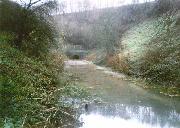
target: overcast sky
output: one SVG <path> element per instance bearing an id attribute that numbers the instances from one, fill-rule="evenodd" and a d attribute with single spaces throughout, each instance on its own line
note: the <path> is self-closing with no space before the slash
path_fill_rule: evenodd
<path id="1" fill-rule="evenodd" d="M 95 8 L 101 8 L 112 7 L 116 7 L 124 5 L 131 4 L 132 2 L 133 1 L 139 1 L 139 3 L 142 3 L 146 1 L 153 1 L 155 0 L 57 0 L 58 2 L 62 4 L 63 3 L 66 7 L 65 12 L 73 12 L 78 11 L 83 9 L 85 7 L 82 5 L 86 5 L 86 8 L 92 9 Z M 21 2 L 19 1 L 23 1 L 27 3 L 30 1 L 28 0 L 12 0 L 14 1 L 18 1 L 16 2 L 23 3 Z M 45 1 L 49 1 L 47 0 L 42 0 L 43 2 Z M 31 0 L 34 1 L 38 1 L 36 0 Z"/>

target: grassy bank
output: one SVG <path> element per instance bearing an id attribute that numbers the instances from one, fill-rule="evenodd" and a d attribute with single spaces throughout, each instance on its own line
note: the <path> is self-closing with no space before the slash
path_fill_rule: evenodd
<path id="1" fill-rule="evenodd" d="M 180 64 L 179 65 L 180 59 L 179 61 L 180 56 L 179 51 L 180 45 L 180 39 L 178 35 L 180 34 L 179 18 L 179 12 L 168 12 L 157 18 L 152 18 L 144 21 L 125 32 L 121 40 L 123 46 L 123 50 L 119 53 L 109 59 L 108 64 L 116 70 L 125 73 L 134 77 L 143 79 L 147 82 L 149 86 L 143 86 L 146 88 L 154 88 L 160 92 L 166 95 L 179 96 L 180 92 L 179 87 L 179 82 L 180 72 L 179 68 Z"/>
<path id="2" fill-rule="evenodd" d="M 64 65 L 63 55 L 60 48 L 57 50 L 60 38 L 51 14 L 56 8 L 57 3 L 54 1 L 49 1 L 41 3 L 41 1 L 36 2 L 23 5 L 17 3 L 9 0 L 0 0 L 0 17 L 1 15 L 0 24 L 0 127 L 16 127 L 20 128 L 22 127 L 33 128 L 55 127 L 70 128 L 79 125 L 78 115 L 73 107 L 65 105 L 61 98 L 66 96 L 73 97 L 76 93 L 81 99 L 86 93 L 82 89 L 77 87 L 79 84 L 75 84 L 69 76 L 65 76 L 63 71 Z"/>
<path id="3" fill-rule="evenodd" d="M 12 46 L 8 43 L 10 39 L 9 37 L 2 35 L 0 37 L 0 65 L 1 69 L 0 82 L 0 127 L 69 127 L 73 127 L 79 124 L 78 117 L 76 112 L 73 106 L 69 106 L 65 105 L 63 101 L 61 103 L 61 97 L 73 97 L 75 96 L 81 99 L 88 96 L 86 95 L 86 91 L 78 87 L 78 85 L 74 83 L 71 77 L 64 75 L 63 70 L 63 64 L 64 64 L 62 55 L 55 53 L 49 53 L 47 59 L 43 61 L 33 57 L 26 56 L 23 52 Z"/>

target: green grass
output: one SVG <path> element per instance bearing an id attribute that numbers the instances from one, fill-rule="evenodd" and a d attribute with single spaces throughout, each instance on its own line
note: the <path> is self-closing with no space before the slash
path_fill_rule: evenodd
<path id="1" fill-rule="evenodd" d="M 180 28 L 178 23 L 179 21 L 176 14 L 163 14 L 163 16 L 156 18 L 143 21 L 139 24 L 131 28 L 126 32 L 122 38 L 122 43 L 125 49 L 121 52 L 128 58 L 130 67 L 130 74 L 136 77 L 144 78 L 149 84 L 147 85 L 157 85 L 155 86 L 145 88 L 154 88 L 160 92 L 166 95 L 179 95 L 179 91 L 180 71 L 179 69 L 180 63 L 179 57 L 180 58 L 179 50 L 180 46 L 179 28 Z"/>
<path id="2" fill-rule="evenodd" d="M 83 88 L 78 87 L 78 83 L 74 83 L 71 77 L 65 76 L 62 74 L 63 68 L 63 61 L 57 60 L 52 60 L 55 58 L 47 58 L 47 60 L 41 61 L 36 58 L 27 57 L 24 53 L 10 45 L 7 40 L 10 38 L 0 35 L 0 72 L 1 70 L 0 77 L 0 127 L 10 126 L 15 127 L 45 127 L 43 126 L 51 127 L 55 127 L 65 125 L 68 123 L 74 123 L 71 125 L 75 125 L 79 123 L 76 116 L 76 112 L 73 107 L 69 106 L 64 106 L 63 102 L 59 103 L 60 97 L 66 96 L 74 98 L 75 97 L 84 98 L 82 97 L 87 97 L 87 93 Z"/>
<path id="3" fill-rule="evenodd" d="M 123 37 L 122 39 L 122 43 L 124 46 L 125 47 L 124 52 L 125 52 L 129 53 L 131 57 L 129 58 L 132 60 L 136 60 L 140 58 L 142 56 L 146 49 L 146 45 L 151 42 L 151 41 L 157 34 L 157 33 L 162 26 L 158 24 L 158 23 L 157 19 L 149 19 L 133 27 L 126 32 L 125 32 Z"/>
<path id="4" fill-rule="evenodd" d="M 40 110 L 42 106 L 47 106 L 47 102 L 52 103 L 50 102 L 55 102 L 51 99 L 47 99 L 49 94 L 50 93 L 54 91 L 56 87 L 55 86 L 57 83 L 57 79 L 54 74 L 56 74 L 54 71 L 43 62 L 32 58 L 26 57 L 22 52 L 17 49 L 12 47 L 6 42 L 1 42 L 0 49 L 0 65 L 1 69 L 0 82 L 0 90 L 1 98 L 0 96 L 1 103 L 0 101 L 1 111 L 1 118 L 11 118 L 15 119 L 20 120 L 24 119 L 27 115 L 27 123 L 31 124 L 31 123 L 35 121 L 35 122 L 39 120 L 38 117 L 40 113 L 32 114 L 36 111 Z M 41 101 L 44 100 L 44 103 Z"/>

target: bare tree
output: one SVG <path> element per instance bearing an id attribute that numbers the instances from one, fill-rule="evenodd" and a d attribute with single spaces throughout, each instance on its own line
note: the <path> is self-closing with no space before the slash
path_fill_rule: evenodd
<path id="1" fill-rule="evenodd" d="M 59 10 L 59 13 L 65 14 L 67 10 L 66 11 L 67 7 L 67 2 L 63 1 L 59 4 L 58 12 Z"/>
<path id="2" fill-rule="evenodd" d="M 135 4 L 139 3 L 139 0 L 132 0 L 132 3 Z"/>
<path id="3" fill-rule="evenodd" d="M 90 10 L 91 6 L 90 1 L 88 0 L 84 0 L 83 3 L 84 12 L 85 11 Z"/>
<path id="4" fill-rule="evenodd" d="M 43 1 L 41 0 L 28 0 L 30 1 L 23 0 L 19 0 L 22 4 L 22 5 L 28 9 L 37 4 Z"/>

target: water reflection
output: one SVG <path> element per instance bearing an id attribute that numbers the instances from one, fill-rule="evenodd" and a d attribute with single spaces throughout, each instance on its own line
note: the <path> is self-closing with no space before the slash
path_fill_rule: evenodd
<path id="1" fill-rule="evenodd" d="M 180 126 L 180 114 L 178 114 L 175 110 L 167 111 L 162 111 L 162 113 L 156 113 L 152 107 L 138 106 L 129 106 L 122 104 L 118 104 L 114 105 L 90 105 L 89 110 L 89 112 L 81 115 L 80 120 L 80 121 L 84 122 L 83 126 L 79 128 L 121 128 L 119 127 L 126 128 L 179 128 Z"/>
<path id="2" fill-rule="evenodd" d="M 85 114 L 81 116 L 81 120 L 85 123 L 84 124 L 81 128 L 122 128 L 120 127 L 124 128 L 163 128 L 162 127 L 158 125 L 152 125 L 144 123 L 139 122 L 137 119 L 130 119 L 126 120 L 120 117 L 113 117 L 107 116 L 103 116 L 99 114 L 93 113 L 95 114 L 85 115 Z M 167 125 L 163 127 L 164 128 L 171 128 Z M 170 127 L 173 128 L 175 127 Z"/>
<path id="3" fill-rule="evenodd" d="M 142 84 L 140 83 L 134 83 L 131 81 L 122 79 L 124 76 L 121 74 L 111 71 L 110 69 L 94 65 L 92 63 L 85 61 L 68 61 L 67 65 L 69 66 L 66 70 L 73 72 L 81 78 L 83 85 L 87 86 L 93 94 L 96 94 L 103 99 L 102 100 L 106 102 L 105 104 L 98 104 L 93 103 L 88 106 L 88 112 L 83 112 L 86 113 L 81 115 L 80 120 L 85 124 L 80 128 L 180 128 L 180 99 L 176 98 L 163 96 L 149 90 L 146 90 L 134 84 Z"/>

